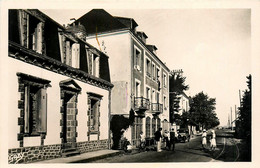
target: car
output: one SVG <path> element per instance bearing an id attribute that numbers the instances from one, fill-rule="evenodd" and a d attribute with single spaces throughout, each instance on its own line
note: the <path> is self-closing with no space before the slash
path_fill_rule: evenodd
<path id="1" fill-rule="evenodd" d="M 185 142 L 183 143 L 188 142 L 190 141 L 190 135 L 188 129 L 178 129 L 177 132 L 177 142 Z"/>

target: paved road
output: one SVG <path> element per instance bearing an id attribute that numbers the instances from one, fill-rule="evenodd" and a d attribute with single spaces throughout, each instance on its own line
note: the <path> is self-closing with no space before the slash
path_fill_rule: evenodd
<path id="1" fill-rule="evenodd" d="M 136 163 L 159 162 L 205 162 L 228 161 L 237 161 L 239 154 L 237 147 L 230 136 L 223 131 L 218 131 L 215 133 L 221 135 L 217 139 L 217 148 L 215 151 L 211 151 L 208 149 L 202 151 L 201 144 L 201 136 L 197 136 L 188 143 L 177 143 L 175 151 L 171 151 L 163 150 L 162 152 L 150 151 L 131 154 L 121 154 L 121 155 L 93 161 L 93 163 Z"/>

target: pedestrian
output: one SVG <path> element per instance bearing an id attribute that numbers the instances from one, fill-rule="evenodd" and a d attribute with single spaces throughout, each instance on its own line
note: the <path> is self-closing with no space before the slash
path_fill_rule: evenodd
<path id="1" fill-rule="evenodd" d="M 203 149 L 205 149 L 207 144 L 207 138 L 206 140 L 207 134 L 205 129 L 203 129 L 202 138 L 202 145 Z"/>
<path id="2" fill-rule="evenodd" d="M 164 139 L 164 140 L 166 143 L 166 149 L 170 150 L 168 149 L 170 149 L 169 146 L 170 146 L 169 137 L 170 136 L 168 131 L 166 130 L 165 130 L 163 135 Z"/>
<path id="3" fill-rule="evenodd" d="M 161 152 L 162 151 L 161 148 L 161 144 L 162 132 L 161 134 L 162 128 L 160 128 L 153 134 L 155 135 L 155 139 L 157 144 L 157 152 Z"/>
<path id="4" fill-rule="evenodd" d="M 138 149 L 143 150 L 145 149 L 145 136 L 141 130 L 140 135 L 140 148 Z"/>
<path id="5" fill-rule="evenodd" d="M 216 145 L 216 135 L 214 130 L 210 131 L 212 132 L 211 138 L 210 145 L 211 150 L 215 151 Z"/>
<path id="6" fill-rule="evenodd" d="M 169 149 L 173 151 L 175 150 L 175 138 L 176 140 L 175 135 L 174 128 L 172 128 L 170 132 L 170 143 L 169 147 L 170 145 Z"/>

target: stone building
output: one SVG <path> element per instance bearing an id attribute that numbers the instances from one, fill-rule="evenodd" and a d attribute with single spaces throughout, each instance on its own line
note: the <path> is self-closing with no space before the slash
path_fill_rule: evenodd
<path id="1" fill-rule="evenodd" d="M 139 142 L 139 137 L 141 130 L 145 135 L 148 140 L 154 137 L 154 133 L 160 126 L 164 129 L 169 129 L 169 69 L 156 54 L 157 47 L 146 43 L 147 36 L 144 32 L 136 30 L 137 24 L 133 18 L 129 18 L 114 16 L 111 15 L 102 9 L 93 9 L 78 19 L 73 23 L 76 25 L 80 24 L 85 27 L 87 35 L 86 40 L 88 42 L 102 51 L 110 55 L 110 62 L 111 82 L 113 83 L 114 87 L 112 91 L 111 110 L 112 118 L 119 115 L 129 118 L 132 110 L 134 113 L 134 121 L 130 128 L 126 129 L 123 136 L 124 136 L 130 141 L 133 146 L 138 146 Z"/>
<path id="2" fill-rule="evenodd" d="M 4 59 L 5 63 L 11 66 L 5 71 L 8 71 L 8 104 L 8 149 L 8 159 L 9 163 L 24 163 L 53 158 L 72 155 L 85 152 L 103 149 L 108 149 L 110 145 L 109 134 L 110 103 L 111 91 L 113 86 L 110 81 L 110 73 L 108 61 L 108 56 L 95 48 L 84 40 L 81 40 L 85 37 L 84 27 L 79 26 L 75 29 L 68 27 L 67 29 L 57 23 L 52 19 L 38 10 L 31 9 L 25 10 L 14 10 L 9 10 L 9 30 L 8 55 Z"/>

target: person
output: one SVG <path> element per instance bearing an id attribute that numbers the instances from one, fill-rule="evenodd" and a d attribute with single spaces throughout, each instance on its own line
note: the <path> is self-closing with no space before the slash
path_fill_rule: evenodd
<path id="1" fill-rule="evenodd" d="M 162 133 L 161 135 L 162 128 L 160 128 L 153 134 L 155 135 L 155 139 L 157 144 L 157 152 L 161 152 L 162 151 L 161 148 L 161 143 Z"/>
<path id="2" fill-rule="evenodd" d="M 203 129 L 202 138 L 202 145 L 203 149 L 205 149 L 207 144 L 207 138 L 206 140 L 207 134 L 205 129 Z"/>
<path id="3" fill-rule="evenodd" d="M 174 128 L 172 128 L 170 132 L 170 140 L 169 149 L 173 151 L 175 150 L 175 135 Z"/>
<path id="4" fill-rule="evenodd" d="M 211 150 L 215 151 L 216 145 L 216 135 L 214 130 L 210 131 L 212 132 L 211 138 L 210 145 Z"/>
<path id="5" fill-rule="evenodd" d="M 166 130 L 165 129 L 163 136 L 166 143 L 166 149 L 170 150 L 168 149 L 171 149 L 169 147 L 170 145 L 169 140 L 169 136 L 170 136 L 168 131 Z"/>
<path id="6" fill-rule="evenodd" d="M 140 135 L 140 150 L 144 150 L 145 148 L 145 136 L 141 130 Z"/>

